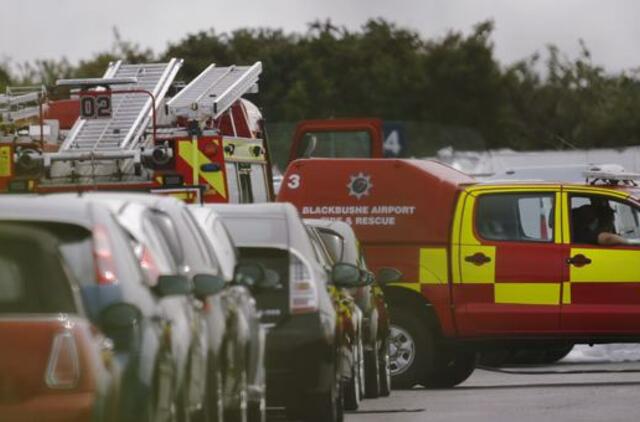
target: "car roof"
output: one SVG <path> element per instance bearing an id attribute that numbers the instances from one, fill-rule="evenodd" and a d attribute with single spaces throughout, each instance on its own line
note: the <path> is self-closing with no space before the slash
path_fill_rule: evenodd
<path id="1" fill-rule="evenodd" d="M 237 241 L 232 230 L 227 221 L 231 219 L 238 218 L 252 219 L 259 221 L 276 218 L 283 220 L 288 233 L 281 233 L 285 241 L 270 245 L 273 247 L 287 248 L 292 248 L 307 257 L 314 257 L 314 252 L 310 240 L 297 210 L 292 204 L 286 203 L 261 203 L 259 204 L 207 204 L 206 207 L 210 207 L 216 211 L 223 219 L 230 230 L 236 244 L 240 247 L 249 245 L 243 245 Z M 262 244 L 258 246 L 267 246 Z"/>
<path id="2" fill-rule="evenodd" d="M 84 227 L 90 230 L 93 226 L 91 211 L 91 205 L 80 196 L 78 195 L 69 194 L 62 197 L 62 195 L 36 195 L 32 196 L 14 195 L 3 195 L 0 205 L 0 220 L 27 221 L 43 221 L 70 224 Z"/>

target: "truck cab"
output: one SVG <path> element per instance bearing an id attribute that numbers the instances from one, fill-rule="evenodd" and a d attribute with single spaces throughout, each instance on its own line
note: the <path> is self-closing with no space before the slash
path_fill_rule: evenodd
<path id="1" fill-rule="evenodd" d="M 440 387 L 453 386 L 465 380 L 473 371 L 476 352 L 511 345 L 636 341 L 640 340 L 640 299 L 635 293 L 640 286 L 640 270 L 635 263 L 640 257 L 640 192 L 629 179 L 635 175 L 595 174 L 585 183 L 511 181 L 482 183 L 443 164 L 424 160 L 333 160 L 297 160 L 288 167 L 278 199 L 296 204 L 303 217 L 335 219 L 348 222 L 361 240 L 368 261 L 374 272 L 383 267 L 397 267 L 404 275 L 402 282 L 384 286 L 392 321 L 391 357 L 393 381 L 398 386 L 426 385 Z M 599 242 L 602 231 L 622 239 L 616 244 Z"/>

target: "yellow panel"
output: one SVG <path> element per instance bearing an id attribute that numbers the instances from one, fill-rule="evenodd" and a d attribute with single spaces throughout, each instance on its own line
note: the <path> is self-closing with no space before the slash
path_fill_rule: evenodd
<path id="1" fill-rule="evenodd" d="M 433 284 L 444 284 L 448 283 L 447 252 L 445 248 L 420 248 L 419 273 L 419 279 L 420 283 Z"/>
<path id="2" fill-rule="evenodd" d="M 568 194 L 563 191 L 561 204 L 563 212 L 562 213 L 562 243 L 566 244 L 570 243 L 570 223 L 569 219 L 570 209 Z"/>
<path id="3" fill-rule="evenodd" d="M 557 283 L 497 283 L 494 285 L 495 303 L 502 304 L 516 304 L 539 305 L 558 305 L 560 300 L 560 285 Z"/>
<path id="4" fill-rule="evenodd" d="M 12 163 L 11 150 L 11 146 L 0 146 L 0 177 L 8 177 L 12 175 L 11 168 Z"/>
<path id="5" fill-rule="evenodd" d="M 558 244 L 562 243 L 562 238 L 563 234 L 562 229 L 564 226 L 563 218 L 563 214 L 562 210 L 564 209 L 563 198 L 562 194 L 559 192 L 557 192 L 554 199 L 554 225 L 553 229 L 554 233 L 554 243 Z"/>
<path id="6" fill-rule="evenodd" d="M 495 247 L 491 246 L 467 245 L 460 245 L 460 262 L 462 282 L 465 284 L 490 284 L 495 282 Z M 465 261 L 465 257 L 473 255 L 480 252 L 491 259 L 491 261 L 482 265 L 478 265 L 471 263 Z"/>
<path id="7" fill-rule="evenodd" d="M 199 167 L 202 164 L 207 164 L 211 163 L 211 160 L 199 150 L 194 151 L 192 143 L 183 141 L 179 143 L 179 156 L 193 168 Z M 208 172 L 200 172 L 199 176 L 203 178 L 215 191 L 223 197 L 226 198 L 226 191 L 224 181 L 223 170 L 212 173 Z M 194 180 L 193 183 L 198 184 L 198 180 Z"/>
<path id="8" fill-rule="evenodd" d="M 591 249 L 583 248 L 571 248 L 570 257 L 581 254 L 590 259 L 592 263 L 579 267 L 570 264 L 570 281 L 575 283 L 584 282 L 640 282 L 640 250 L 618 249 L 612 248 L 604 249 L 595 248 Z"/>
<path id="9" fill-rule="evenodd" d="M 459 241 L 461 244 L 474 245 L 480 245 L 480 241 L 476 238 L 474 230 L 474 211 L 476 199 L 474 195 L 467 195 L 465 201 L 464 206 L 464 210 L 461 215 L 461 231 Z"/>
<path id="10" fill-rule="evenodd" d="M 571 304 L 571 283 L 569 282 L 564 282 L 563 284 L 562 297 L 562 303 L 565 304 Z"/>

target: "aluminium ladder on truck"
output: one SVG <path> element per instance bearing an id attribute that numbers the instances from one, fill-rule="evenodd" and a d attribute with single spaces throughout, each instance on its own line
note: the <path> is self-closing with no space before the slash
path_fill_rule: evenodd
<path id="1" fill-rule="evenodd" d="M 10 123 L 22 120 L 31 119 L 39 116 L 41 112 L 42 100 L 47 97 L 46 86 L 26 86 L 24 87 L 6 87 L 6 94 L 0 94 L 0 120 L 4 123 Z"/>
<path id="2" fill-rule="evenodd" d="M 257 62 L 251 66 L 239 66 L 217 67 L 213 63 L 172 98 L 167 103 L 170 114 L 202 122 L 208 119 L 217 119 L 230 110 L 233 104 L 245 94 L 257 88 L 258 79 L 262 71 L 262 62 Z"/>
<path id="3" fill-rule="evenodd" d="M 44 155 L 44 168 L 50 168 L 48 182 L 55 183 L 65 182 L 82 183 L 95 183 L 101 181 L 121 181 L 133 176 L 132 168 L 140 159 L 141 149 L 152 146 L 153 139 L 144 135 L 152 121 L 152 101 L 149 96 L 139 93 L 117 93 L 117 88 L 112 95 L 112 118 L 91 120 L 78 118 L 58 152 Z M 127 85 L 126 90 L 147 90 L 154 96 L 156 109 L 160 107 L 183 62 L 181 59 L 172 58 L 168 63 L 125 64 L 121 61 L 111 62 L 102 79 L 130 79 L 136 82 L 132 85 Z"/>

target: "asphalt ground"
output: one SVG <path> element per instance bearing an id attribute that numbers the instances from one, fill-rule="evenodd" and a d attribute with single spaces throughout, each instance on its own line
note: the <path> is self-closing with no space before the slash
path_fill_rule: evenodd
<path id="1" fill-rule="evenodd" d="M 561 362 L 555 365 L 537 366 L 516 366 L 499 369 L 477 369 L 468 380 L 456 388 L 444 390 L 430 390 L 419 388 L 400 391 L 395 390 L 389 398 L 362 401 L 359 411 L 347 414 L 345 420 L 349 422 L 380 421 L 409 422 L 418 421 L 441 422 L 466 422 L 498 421 L 537 422 L 592 421 L 603 422 L 640 420 L 640 362 L 613 363 L 595 360 L 590 362 Z"/>

